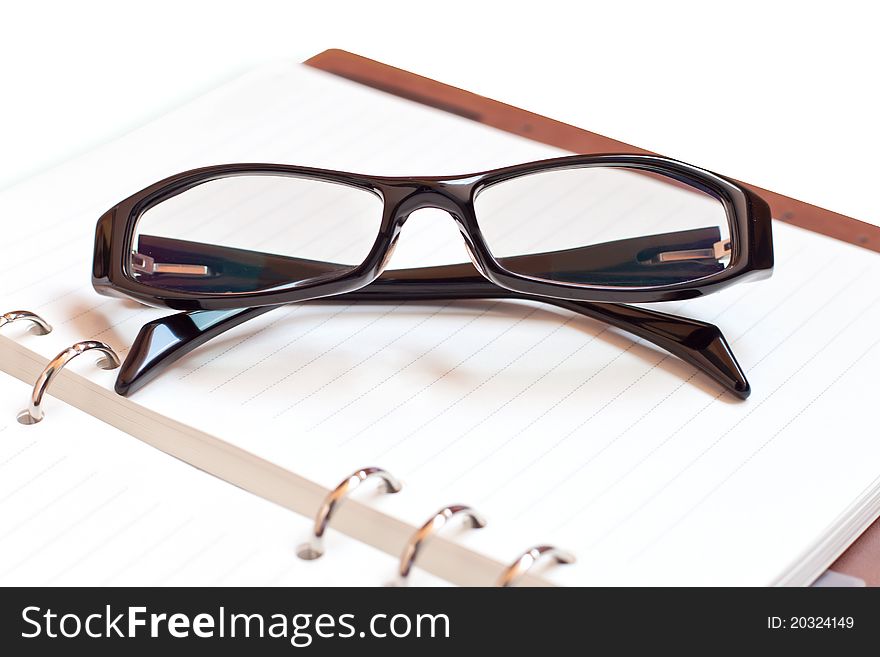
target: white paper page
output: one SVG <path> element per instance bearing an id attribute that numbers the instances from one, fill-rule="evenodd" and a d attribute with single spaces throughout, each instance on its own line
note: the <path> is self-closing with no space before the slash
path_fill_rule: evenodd
<path id="1" fill-rule="evenodd" d="M 192 353 L 135 396 L 138 402 L 331 486 L 350 470 L 370 464 L 382 465 L 407 481 L 407 494 L 377 499 L 375 505 L 416 525 L 443 503 L 467 502 L 489 517 L 487 529 L 460 533 L 459 540 L 504 562 L 535 542 L 554 542 L 577 553 L 579 564 L 552 572 L 557 581 L 588 584 L 623 583 L 768 584 L 780 579 L 875 484 L 879 449 L 864 411 L 876 393 L 879 258 L 874 253 L 774 222 L 777 268 L 772 280 L 738 286 L 703 299 L 657 307 L 719 324 L 748 375 L 754 392 L 747 402 L 734 401 L 693 367 L 601 324 L 537 304 L 487 301 L 390 305 L 299 305 L 275 310 Z M 167 313 L 96 295 L 88 283 L 93 225 L 100 213 L 127 195 L 169 174 L 195 166 L 234 161 L 278 161 L 382 174 L 458 173 L 557 155 L 560 151 L 309 69 L 285 65 L 258 71 L 76 162 L 4 193 L 0 202 L 9 241 L 3 247 L 1 299 L 5 305 L 40 311 L 57 326 L 51 345 L 26 335 L 27 346 L 49 356 L 67 342 L 88 337 L 106 340 L 124 356 L 141 323 Z M 407 266 L 467 259 L 452 221 L 439 212 L 424 211 L 410 218 L 391 266 Z M 89 371 L 89 376 L 110 389 L 115 372 Z"/>
<path id="2" fill-rule="evenodd" d="M 46 399 L 48 416 L 39 425 L 23 426 L 14 419 L 30 392 L 25 384 L 0 373 L 0 555 L 0 583 L 4 585 L 106 585 L 115 586 L 158 585 L 373 586 L 382 584 L 394 573 L 394 558 L 329 529 L 325 541 L 325 556 L 306 562 L 295 555 L 295 547 L 309 536 L 311 521 L 185 464 L 57 400 Z M 441 581 L 424 575 L 419 584 L 435 584 Z"/>

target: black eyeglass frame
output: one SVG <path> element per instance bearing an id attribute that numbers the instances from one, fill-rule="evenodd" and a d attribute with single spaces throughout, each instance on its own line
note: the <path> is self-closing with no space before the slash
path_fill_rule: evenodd
<path id="1" fill-rule="evenodd" d="M 371 176 L 324 169 L 278 164 L 223 164 L 188 171 L 166 178 L 123 200 L 100 217 L 96 230 L 92 282 L 98 293 L 135 299 L 149 305 L 189 311 L 216 310 L 278 305 L 350 293 L 367 286 L 380 276 L 398 236 L 409 214 L 424 207 L 446 210 L 455 220 L 478 271 L 496 286 L 522 294 L 563 300 L 597 302 L 651 302 L 689 299 L 718 291 L 739 280 L 770 275 L 773 265 L 770 207 L 758 195 L 732 180 L 685 163 L 660 156 L 625 154 L 567 156 L 505 167 L 478 173 L 448 177 L 401 177 Z M 730 261 L 724 269 L 698 279 L 661 285 L 627 287 L 554 282 L 508 271 L 491 252 L 483 237 L 474 207 L 475 196 L 487 187 L 529 174 L 585 167 L 615 167 L 657 174 L 712 195 L 724 205 L 730 228 Z M 367 257 L 360 265 L 292 287 L 250 292 L 198 292 L 157 288 L 137 280 L 131 268 L 132 243 L 138 220 L 148 209 L 191 188 L 210 181 L 240 175 L 278 175 L 336 183 L 362 189 L 377 194 L 384 204 L 379 232 Z"/>

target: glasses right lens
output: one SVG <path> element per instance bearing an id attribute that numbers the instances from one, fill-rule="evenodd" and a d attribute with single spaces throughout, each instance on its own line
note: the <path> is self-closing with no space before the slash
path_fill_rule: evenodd
<path id="1" fill-rule="evenodd" d="M 364 262 L 379 233 L 382 214 L 382 201 L 377 195 L 367 190 L 331 182 L 277 175 L 236 175 L 199 184 L 150 208 L 138 219 L 131 247 L 130 272 L 139 282 L 161 289 L 199 293 L 237 293 L 265 291 L 338 278 Z"/>
<path id="2" fill-rule="evenodd" d="M 550 170 L 506 180 L 483 189 L 474 200 L 477 220 L 491 254 L 510 272 L 540 280 L 571 285 L 626 287 L 652 287 L 694 281 L 719 272 L 729 265 L 731 249 L 728 213 L 723 203 L 714 196 L 678 180 L 640 170 L 607 166 Z"/>

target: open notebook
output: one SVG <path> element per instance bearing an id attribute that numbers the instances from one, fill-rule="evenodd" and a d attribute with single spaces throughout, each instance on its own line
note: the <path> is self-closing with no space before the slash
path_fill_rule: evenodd
<path id="1" fill-rule="evenodd" d="M 111 391 L 115 374 L 78 362 L 61 373 L 53 394 L 159 448 L 272 501 L 312 517 L 325 493 L 353 470 L 371 465 L 383 466 L 405 482 L 400 495 L 352 498 L 335 515 L 332 527 L 397 556 L 412 531 L 446 503 L 469 503 L 488 519 L 485 529 L 445 531 L 422 554 L 418 565 L 456 584 L 491 584 L 508 562 L 532 544 L 551 543 L 575 553 L 578 563 L 544 571 L 533 581 L 560 584 L 805 584 L 811 582 L 880 512 L 879 445 L 866 411 L 874 401 L 880 356 L 876 327 L 880 321 L 880 257 L 866 250 L 778 222 L 774 224 L 777 267 L 773 279 L 659 309 L 716 323 L 724 331 L 753 385 L 749 401 L 736 401 L 688 364 L 594 321 L 528 302 L 461 301 L 436 304 L 301 304 L 277 309 L 198 349 L 128 400 Z M 14 326 L 0 335 L 0 368 L 30 383 L 58 350 L 79 339 L 103 339 L 123 356 L 142 323 L 168 313 L 96 295 L 89 284 L 92 231 L 99 214 L 132 192 L 181 169 L 222 162 L 277 161 L 381 174 L 454 174 L 559 155 L 562 151 L 302 66 L 281 64 L 255 70 L 134 132 L 0 195 L 5 240 L 0 247 L 0 304 L 39 312 L 56 327 L 52 335 L 35 337 Z M 468 259 L 454 224 L 423 210 L 408 221 L 390 267 L 460 262 Z M 54 420 L 49 399 L 46 426 Z"/>

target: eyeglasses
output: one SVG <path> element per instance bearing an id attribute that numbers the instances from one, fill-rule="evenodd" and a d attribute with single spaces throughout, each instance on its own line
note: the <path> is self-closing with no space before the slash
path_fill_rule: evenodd
<path id="1" fill-rule="evenodd" d="M 228 329 L 283 304 L 314 300 L 391 301 L 472 298 L 516 298 L 550 303 L 620 327 L 687 360 L 740 397 L 748 396 L 749 385 L 719 330 L 712 325 L 620 303 L 693 299 L 747 278 L 770 275 L 773 264 L 769 206 L 753 192 L 722 176 L 671 159 L 644 155 L 576 155 L 453 177 L 374 177 L 321 169 L 272 164 L 228 164 L 193 170 L 167 178 L 122 201 L 98 219 L 92 281 L 98 293 L 125 296 L 151 305 L 189 311 L 144 325 L 121 370 L 115 390 L 129 395 L 187 352 Z M 472 263 L 384 271 L 407 217 L 423 207 L 445 210 L 457 224 Z"/>

